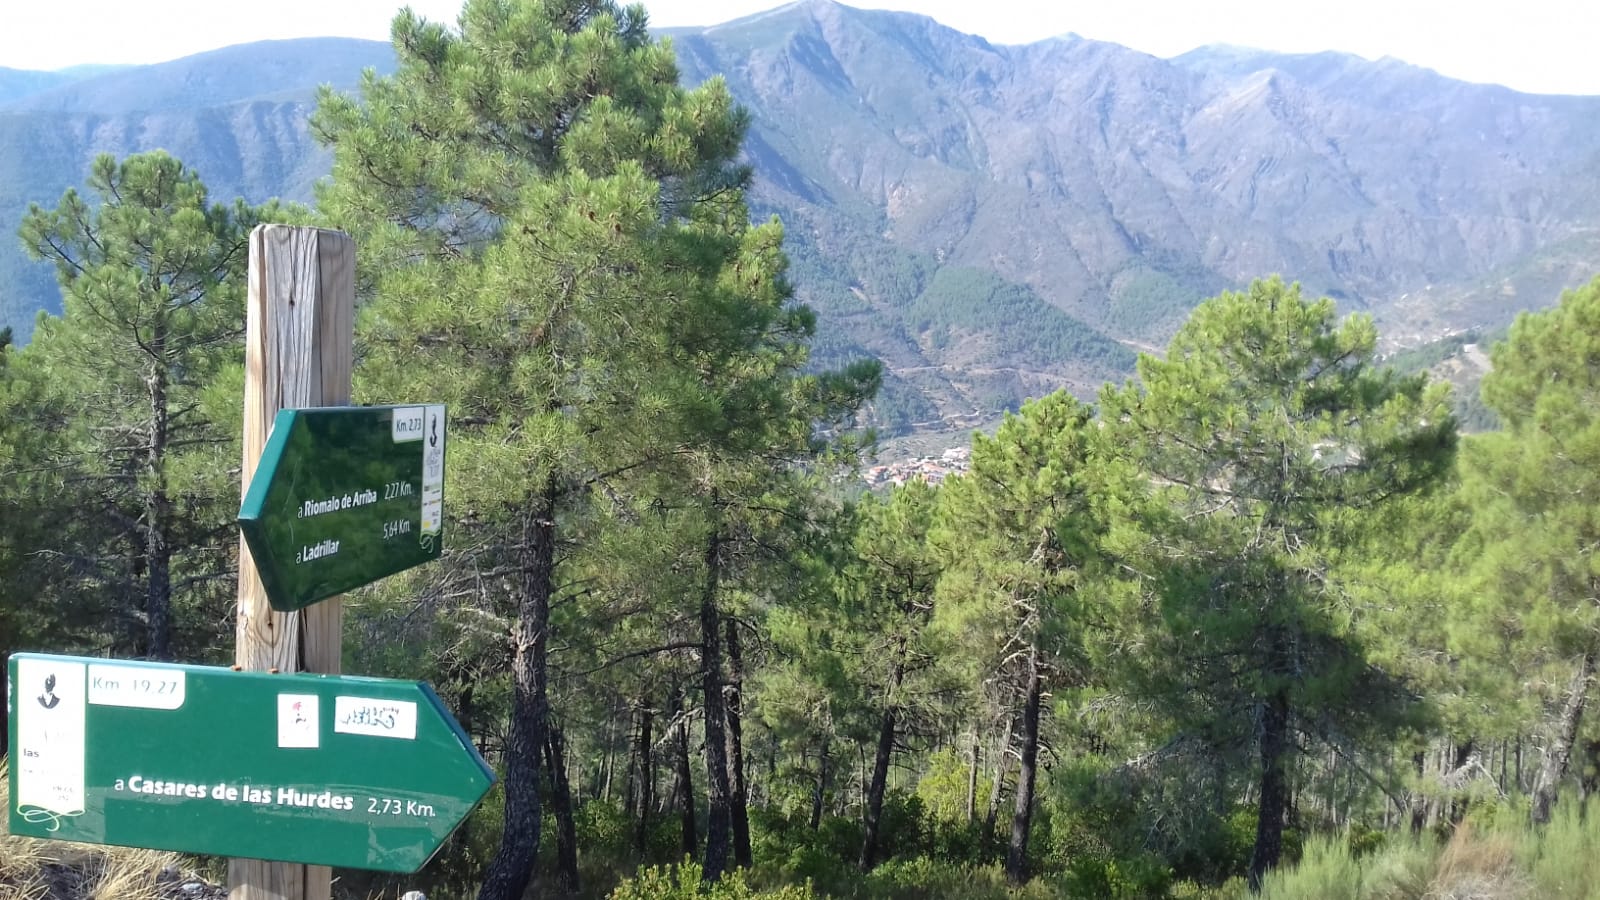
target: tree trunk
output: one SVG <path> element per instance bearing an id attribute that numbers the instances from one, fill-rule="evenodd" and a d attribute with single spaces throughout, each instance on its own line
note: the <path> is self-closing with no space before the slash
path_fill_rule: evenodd
<path id="1" fill-rule="evenodd" d="M 728 657 L 729 679 L 726 708 L 729 776 L 732 793 L 731 819 L 735 863 L 741 867 L 750 867 L 753 863 L 748 814 L 749 794 L 746 778 L 742 718 L 743 657 L 737 622 L 731 618 L 725 621 L 726 652 Z"/>
<path id="2" fill-rule="evenodd" d="M 610 802 L 614 769 L 616 734 L 616 725 L 622 713 L 620 700 L 613 701 L 609 719 L 606 725 L 603 757 L 600 762 L 595 789 L 592 796 L 604 803 Z"/>
<path id="3" fill-rule="evenodd" d="M 1566 774 L 1573 746 L 1581 720 L 1589 687 L 1595 668 L 1595 654 L 1592 650 L 1582 656 L 1567 691 L 1556 732 L 1546 752 L 1536 780 L 1530 819 L 1533 825 L 1544 825 L 1550 821 L 1560 782 Z"/>
<path id="4" fill-rule="evenodd" d="M 653 764 L 652 741 L 653 711 L 647 702 L 641 704 L 635 753 L 637 770 L 637 819 L 634 825 L 634 850 L 643 858 L 648 846 L 649 824 L 654 802 L 655 772 Z"/>
<path id="5" fill-rule="evenodd" d="M 624 818 L 632 823 L 637 810 L 638 793 L 640 789 L 635 748 L 638 734 L 637 725 L 629 731 L 623 802 Z M 637 722 L 637 716 L 630 716 L 630 721 Z"/>
<path id="6" fill-rule="evenodd" d="M 570 783 L 568 779 L 564 755 L 564 732 L 553 720 L 547 728 L 546 750 L 547 772 L 550 780 L 552 809 L 557 831 L 557 868 L 558 882 L 565 893 L 576 894 L 579 888 L 578 854 Z"/>
<path id="7" fill-rule="evenodd" d="M 726 716 L 722 686 L 721 617 L 717 602 L 721 565 L 721 531 L 714 527 L 708 539 L 705 555 L 706 576 L 700 608 L 705 762 L 707 774 L 708 825 L 702 871 L 702 883 L 709 884 L 716 882 L 727 868 L 732 847 L 731 830 L 731 789 L 728 770 Z"/>
<path id="8" fill-rule="evenodd" d="M 858 867 L 863 872 L 869 872 L 875 864 L 887 778 L 896 733 L 897 699 L 904 676 L 906 640 L 902 635 L 897 641 L 893 666 L 886 694 L 886 703 L 881 720 L 872 773 L 866 799 L 864 837 L 858 860 Z"/>
<path id="9" fill-rule="evenodd" d="M 146 583 L 147 653 L 150 659 L 166 661 L 173 660 L 171 601 L 171 501 L 169 497 L 165 456 L 169 440 L 168 375 L 165 362 L 166 320 L 158 313 L 154 318 L 150 352 L 156 357 L 146 380 L 149 391 L 150 417 L 145 467 L 148 486 L 144 501 L 144 523 Z"/>
<path id="10" fill-rule="evenodd" d="M 1428 803 L 1426 793 L 1423 789 L 1422 780 L 1425 776 L 1425 751 L 1417 751 L 1413 756 L 1413 764 L 1418 781 L 1418 785 L 1411 799 L 1411 810 L 1410 829 L 1413 834 L 1420 834 L 1426 826 Z"/>
<path id="11" fill-rule="evenodd" d="M 775 731 L 769 728 L 766 730 L 767 742 L 766 775 L 765 782 L 759 791 L 760 803 L 764 808 L 770 806 L 773 789 L 777 781 L 777 759 L 780 748 L 780 742 Z"/>
<path id="12" fill-rule="evenodd" d="M 1265 702 L 1262 712 L 1260 751 L 1262 769 L 1259 788 L 1257 833 L 1247 876 L 1249 888 L 1254 893 L 1259 893 L 1265 874 L 1276 866 L 1280 859 L 1287 799 L 1286 761 L 1289 753 L 1289 701 L 1286 692 L 1281 690 Z"/>
<path id="13" fill-rule="evenodd" d="M 630 720 L 633 726 L 629 731 L 623 803 L 626 818 L 630 821 L 634 819 L 643 790 L 641 782 L 643 760 L 650 750 L 648 727 L 649 704 L 647 699 L 640 699 L 632 709 Z"/>
<path id="14" fill-rule="evenodd" d="M 1465 742 L 1456 745 L 1451 772 L 1452 776 L 1460 774 L 1460 778 L 1452 778 L 1452 785 L 1460 783 L 1464 786 L 1467 776 L 1462 771 L 1469 763 L 1475 749 L 1475 739 L 1470 737 Z M 1466 814 L 1469 803 L 1465 796 L 1465 792 L 1452 786 L 1449 819 L 1452 824 L 1459 824 Z"/>
<path id="15" fill-rule="evenodd" d="M 474 737 L 475 715 L 475 683 L 468 681 L 462 685 L 457 697 L 457 703 L 456 718 L 464 733 L 476 744 Z"/>
<path id="16" fill-rule="evenodd" d="M 971 737 L 971 751 L 965 807 L 965 820 L 969 825 L 975 821 L 975 810 L 978 774 L 978 770 L 981 762 L 980 755 L 980 743 L 978 734 L 975 730 Z"/>
<path id="17" fill-rule="evenodd" d="M 548 712 L 547 681 L 547 656 L 550 601 L 554 575 L 555 515 L 558 492 L 552 476 L 543 495 L 524 512 L 518 555 L 522 573 L 518 602 L 518 617 L 513 636 L 513 705 L 505 755 L 505 808 L 502 841 L 486 870 L 478 900 L 520 900 L 524 895 L 536 862 L 541 828 L 540 770 Z"/>
<path id="18" fill-rule="evenodd" d="M 681 829 L 681 848 L 684 855 L 692 858 L 698 855 L 698 839 L 691 762 L 688 718 L 683 709 L 683 688 L 676 688 L 672 702 L 672 713 L 677 722 L 675 737 L 675 757 L 677 794 L 676 799 L 679 805 Z"/>
<path id="19" fill-rule="evenodd" d="M 823 810 L 829 773 L 829 757 L 830 743 L 829 738 L 825 732 L 820 738 L 819 757 L 817 773 L 812 800 L 812 804 L 808 826 L 810 830 L 815 831 L 819 828 Z"/>
<path id="20" fill-rule="evenodd" d="M 1042 681 L 1038 667 L 1037 650 L 1030 650 L 1027 692 L 1023 715 L 1023 736 L 1011 834 L 1005 865 L 1005 875 L 1012 885 L 1022 885 L 1028 878 L 1026 855 L 1030 832 L 1036 777 L 1036 769 L 1042 697 Z"/>
<path id="21" fill-rule="evenodd" d="M 869 777 L 867 769 L 865 748 L 858 744 L 858 767 L 856 783 L 858 790 L 858 802 L 863 811 L 867 805 L 867 793 L 869 786 Z M 837 814 L 843 816 L 847 807 L 841 800 Z"/>
<path id="22" fill-rule="evenodd" d="M 1580 787 L 1582 799 L 1586 800 L 1600 790 L 1600 740 L 1585 740 L 1583 746 L 1584 764 L 1580 779 Z"/>
<path id="23" fill-rule="evenodd" d="M 986 845 L 992 845 L 1002 796 L 1006 772 L 1010 757 L 1010 747 L 1016 721 L 1008 714 L 1005 727 L 997 744 L 994 780 L 988 801 L 984 826 L 984 840 Z"/>

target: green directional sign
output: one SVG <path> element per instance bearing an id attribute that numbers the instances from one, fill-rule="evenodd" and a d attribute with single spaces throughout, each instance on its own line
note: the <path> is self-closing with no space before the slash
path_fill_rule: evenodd
<path id="1" fill-rule="evenodd" d="M 495 777 L 432 690 L 424 683 L 359 677 L 242 672 L 219 668 L 17 653 L 9 661 L 10 830 L 13 835 L 194 853 L 411 873 L 421 868 L 490 789 Z"/>
<path id="2" fill-rule="evenodd" d="M 443 477 L 445 442 L 445 408 L 439 405 L 383 407 L 336 407 L 280 410 L 240 509 L 239 523 L 273 608 L 289 612 L 438 557 L 441 551 Z"/>

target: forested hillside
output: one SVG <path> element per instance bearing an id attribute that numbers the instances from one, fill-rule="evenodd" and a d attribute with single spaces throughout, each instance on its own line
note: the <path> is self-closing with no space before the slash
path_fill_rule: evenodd
<path id="1" fill-rule="evenodd" d="M 1600 667 L 1600 278 L 1540 302 L 1508 328 L 1408 359 L 1385 356 L 1380 317 L 1268 272 L 1176 297 L 1162 348 L 1137 355 L 1022 278 L 885 239 L 834 249 L 813 225 L 770 217 L 761 203 L 762 114 L 739 106 L 736 76 L 701 78 L 631 10 L 589 0 L 469 0 L 459 30 L 397 15 L 392 66 L 350 93 L 325 87 L 300 129 L 332 160 L 312 207 L 220 199 L 197 164 L 160 151 L 94 157 L 69 192 L 26 213 L 19 236 L 55 274 L 64 305 L 21 346 L 0 335 L 0 649 L 228 664 L 234 655 L 246 245 L 258 222 L 312 223 L 349 232 L 358 250 L 355 397 L 360 404 L 446 403 L 450 423 L 442 557 L 345 597 L 344 671 L 429 681 L 500 776 L 499 786 L 418 876 L 339 871 L 335 896 L 470 897 L 753 898 L 1600 897 L 1600 817 L 1583 815 L 1600 779 L 1600 735 L 1587 709 Z M 1033 396 L 971 442 L 967 473 L 863 494 L 853 476 L 871 447 L 864 411 L 942 368 L 949 387 L 1006 407 L 1000 379 Z M 815 272 L 868 268 L 897 291 L 894 317 L 869 320 L 883 341 L 915 339 L 926 373 L 825 331 L 851 297 L 866 311 L 885 301 L 871 282 L 806 303 Z M 1486 355 L 1481 418 L 1468 436 L 1440 366 L 1460 353 Z M 820 28 L 859 15 L 810 2 L 729 29 L 784 29 L 796 14 Z M 0 857 L 0 892 L 48 898 L 48 885 Z M 1251 62 L 1190 59 L 1182 83 Z M 1015 54 L 1113 52 L 1068 41 Z M 1076 236 L 1059 233 L 1054 250 L 1083 259 Z M 1288 203 L 1260 182 L 1256 206 Z"/>

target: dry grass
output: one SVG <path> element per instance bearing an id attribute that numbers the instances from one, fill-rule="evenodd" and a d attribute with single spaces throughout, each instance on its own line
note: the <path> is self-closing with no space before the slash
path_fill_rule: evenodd
<path id="1" fill-rule="evenodd" d="M 49 882 L 45 879 L 46 843 L 10 835 L 6 819 L 0 819 L 0 894 L 9 897 L 14 896 L 20 900 L 42 900 L 51 896 Z M 0 798 L 6 810 L 10 810 L 9 781 L 9 761 L 0 762 Z"/>
<path id="2" fill-rule="evenodd" d="M 1464 823 L 1457 828 L 1435 863 L 1432 882 L 1424 900 L 1517 900 L 1529 896 L 1530 884 L 1516 862 L 1516 841 L 1513 835 L 1503 832 L 1480 832 L 1469 823 Z"/>
<path id="3" fill-rule="evenodd" d="M 106 847 L 42 840 L 11 835 L 4 819 L 0 817 L 0 896 L 8 900 L 166 900 L 197 895 L 183 892 L 183 860 L 178 854 L 130 848 Z M 0 805 L 10 809 L 8 762 L 0 759 Z"/>
<path id="4" fill-rule="evenodd" d="M 1441 848 L 1429 841 L 1398 840 L 1375 854 L 1358 860 L 1350 855 L 1343 841 L 1331 835 L 1310 842 L 1300 863 L 1269 875 L 1261 900 L 1542 900 L 1560 898 L 1595 900 L 1589 893 L 1544 890 L 1518 853 L 1528 853 L 1520 842 L 1541 841 L 1544 835 L 1497 828 L 1481 829 L 1465 822 L 1456 828 L 1449 842 Z"/>

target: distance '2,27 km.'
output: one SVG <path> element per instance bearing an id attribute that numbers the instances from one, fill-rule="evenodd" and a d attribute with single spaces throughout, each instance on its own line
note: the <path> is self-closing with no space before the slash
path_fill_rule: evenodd
<path id="1" fill-rule="evenodd" d="M 441 404 L 385 407 L 341 407 L 283 410 L 278 415 L 241 509 L 240 524 L 274 608 L 291 611 L 437 557 L 442 545 L 442 513 L 446 410 Z"/>

